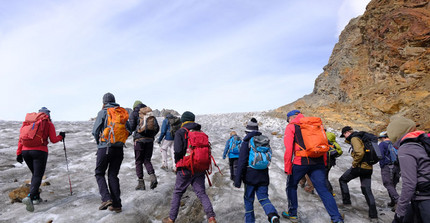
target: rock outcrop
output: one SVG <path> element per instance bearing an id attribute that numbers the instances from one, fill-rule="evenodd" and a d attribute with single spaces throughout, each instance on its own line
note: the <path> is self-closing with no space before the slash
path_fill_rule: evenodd
<path id="1" fill-rule="evenodd" d="M 365 12 L 362 16 L 352 19 L 342 32 L 323 73 L 318 76 L 312 93 L 288 105 L 283 106 L 273 111 L 274 116 L 283 117 L 290 109 L 300 109 L 305 115 L 322 117 L 326 125 L 338 129 L 345 125 L 350 125 L 357 129 L 377 132 L 384 129 L 389 122 L 389 118 L 394 115 L 403 115 L 414 120 L 421 125 L 419 129 L 430 130 L 430 8 L 429 0 L 372 0 L 368 5 Z"/>

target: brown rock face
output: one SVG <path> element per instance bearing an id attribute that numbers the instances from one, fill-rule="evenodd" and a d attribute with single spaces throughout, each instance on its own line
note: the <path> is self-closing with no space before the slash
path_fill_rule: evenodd
<path id="1" fill-rule="evenodd" d="M 318 116 L 323 118 L 325 124 L 338 129 L 345 125 L 350 125 L 357 129 L 377 132 L 386 128 L 392 115 L 400 114 L 412 119 L 421 124 L 420 129 L 430 130 L 430 4 L 428 0 L 372 0 L 368 5 L 365 13 L 361 16 L 351 20 L 339 37 L 339 41 L 335 46 L 328 63 L 324 68 L 324 72 L 316 79 L 313 93 L 307 95 L 293 103 L 276 109 L 273 114 L 283 118 L 290 109 L 300 109 L 306 116 Z"/>

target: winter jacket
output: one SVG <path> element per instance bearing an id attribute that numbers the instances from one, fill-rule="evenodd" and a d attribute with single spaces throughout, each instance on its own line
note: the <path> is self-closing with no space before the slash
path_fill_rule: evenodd
<path id="1" fill-rule="evenodd" d="M 227 141 L 225 147 L 223 155 L 223 159 L 225 159 L 228 154 L 228 158 L 232 159 L 233 158 L 238 158 L 239 156 L 239 154 L 235 154 L 230 151 L 228 150 L 230 150 L 230 146 L 232 142 L 232 141 L 236 140 L 234 138 L 236 137 L 232 136 Z"/>
<path id="2" fill-rule="evenodd" d="M 292 175 L 292 164 L 299 165 L 311 165 L 322 164 L 326 166 L 327 154 L 324 154 L 323 156 L 315 158 L 307 157 L 295 156 L 295 152 L 301 150 L 299 144 L 304 148 L 305 148 L 303 140 L 301 134 L 300 126 L 298 124 L 300 123 L 300 119 L 304 117 L 303 114 L 298 114 L 287 126 L 285 130 L 284 139 L 285 152 L 284 157 L 284 170 L 288 175 Z"/>
<path id="3" fill-rule="evenodd" d="M 160 136 L 159 136 L 158 140 L 159 144 L 163 139 L 164 138 L 166 140 L 172 140 L 174 139 L 172 135 L 171 134 L 170 130 L 170 126 L 168 118 L 173 117 L 171 114 L 168 114 L 164 120 L 163 119 L 161 130 Z"/>
<path id="4" fill-rule="evenodd" d="M 416 188 L 418 188 L 422 185 L 430 182 L 425 176 L 430 177 L 430 158 L 423 147 L 419 144 L 414 142 L 408 142 L 403 144 L 399 147 L 398 154 L 400 165 L 402 180 L 402 189 L 400 197 L 398 201 L 396 212 L 399 216 L 405 216 L 407 207 L 411 200 L 429 200 L 430 196 L 426 195 L 420 195 L 416 193 Z M 415 138 L 425 132 L 421 131 L 416 131 L 407 134 L 399 140 L 401 144 L 401 142 L 408 138 Z"/>
<path id="5" fill-rule="evenodd" d="M 108 146 L 106 141 L 102 141 L 101 142 L 100 137 L 106 127 L 107 122 L 106 117 L 107 119 L 107 109 L 113 107 L 120 106 L 119 104 L 115 103 L 109 103 L 105 105 L 103 109 L 99 111 L 93 127 L 92 134 L 94 137 L 96 141 L 98 149 L 99 148 L 105 148 Z M 125 145 L 121 142 L 117 142 L 111 145 L 113 147 L 121 147 Z M 128 120 L 126 123 L 126 127 L 127 131 L 131 134 L 131 130 L 130 125 Z"/>
<path id="6" fill-rule="evenodd" d="M 130 126 L 132 131 L 134 131 L 133 134 L 133 141 L 144 138 L 145 139 L 149 142 L 153 142 L 155 137 L 159 131 L 159 126 L 157 121 L 155 118 L 156 129 L 152 131 L 147 130 L 141 133 L 138 133 L 136 130 L 138 126 L 139 122 L 139 112 L 140 108 L 147 107 L 143 104 L 140 104 L 136 106 L 131 114 L 130 113 L 129 120 Z"/>
<path id="7" fill-rule="evenodd" d="M 44 140 L 46 143 L 49 136 L 49 140 L 53 143 L 56 143 L 63 139 L 61 135 L 56 135 L 56 132 L 55 127 L 51 121 L 48 121 L 48 130 L 45 132 L 49 133 L 45 136 L 44 135 Z M 20 140 L 18 142 L 18 148 L 16 154 L 17 155 L 21 155 L 22 151 L 25 150 L 37 150 L 41 151 L 48 152 L 48 148 L 47 145 L 43 145 L 35 147 L 28 147 L 24 146 Z"/>
<path id="8" fill-rule="evenodd" d="M 252 137 L 257 136 L 262 134 L 262 132 L 254 131 L 249 133 L 245 136 L 241 145 L 240 153 L 238 163 L 237 170 L 234 181 L 234 186 L 240 188 L 242 180 L 246 184 L 256 186 L 269 186 L 269 168 L 263 169 L 255 169 L 248 166 L 250 149 L 249 142 Z"/>
<path id="9" fill-rule="evenodd" d="M 379 144 L 379 148 L 381 152 L 382 158 L 379 162 L 381 169 L 385 166 L 388 165 L 392 164 L 390 157 L 389 144 L 393 143 L 392 142 L 388 140 L 384 141 L 383 141 Z"/>
<path id="10" fill-rule="evenodd" d="M 353 159 L 352 165 L 353 169 L 358 167 L 364 169 L 369 169 L 369 170 L 373 169 L 372 165 L 369 164 L 363 161 L 362 161 L 364 157 L 365 153 L 365 149 L 364 144 L 360 137 L 358 135 L 360 134 L 357 132 L 353 132 L 351 135 L 346 138 L 345 142 L 351 145 L 352 146 L 352 150 L 351 155 Z"/>

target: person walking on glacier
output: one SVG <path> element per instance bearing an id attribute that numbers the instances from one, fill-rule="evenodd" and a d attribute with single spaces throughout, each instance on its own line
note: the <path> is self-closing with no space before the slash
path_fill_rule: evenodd
<path id="1" fill-rule="evenodd" d="M 270 146 L 268 137 L 264 136 L 261 132 L 258 131 L 258 124 L 256 118 L 252 118 L 247 124 L 245 132 L 247 133 L 241 145 L 237 171 L 235 177 L 234 186 L 239 189 L 243 180 L 245 189 L 244 193 L 245 215 L 245 223 L 251 223 L 256 222 L 254 211 L 254 204 L 255 196 L 257 197 L 267 216 L 270 223 L 279 223 L 279 216 L 275 208 L 269 198 L 268 192 L 270 180 L 269 173 L 269 166 L 271 159 L 272 152 Z"/>
<path id="2" fill-rule="evenodd" d="M 131 129 L 128 120 L 128 112 L 118 104 L 115 101 L 114 95 L 110 93 L 106 93 L 103 97 L 103 108 L 99 111 L 93 127 L 92 134 L 94 137 L 98 147 L 95 174 L 102 202 L 98 210 L 105 210 L 109 208 L 110 211 L 114 211 L 118 213 L 122 211 L 122 205 L 120 195 L 121 193 L 118 175 L 123 160 L 124 154 L 123 148 L 127 139 L 131 133 Z M 106 182 L 105 175 L 107 170 L 108 177 L 108 185 Z"/>
<path id="3" fill-rule="evenodd" d="M 288 201 L 288 211 L 283 212 L 282 216 L 293 222 L 299 222 L 299 217 L 297 213 L 298 206 L 297 191 L 299 181 L 307 174 L 308 174 L 330 217 L 332 222 L 343 222 L 343 218 L 339 212 L 337 205 L 333 196 L 326 187 L 326 173 L 327 151 L 326 151 L 317 157 L 309 157 L 307 153 L 303 131 L 302 126 L 301 128 L 302 121 L 307 120 L 299 110 L 293 110 L 287 113 L 287 119 L 288 125 L 286 126 L 284 138 L 285 151 L 284 158 L 284 170 L 287 175 L 287 185 L 286 190 Z M 325 134 L 321 134 L 321 142 L 326 144 L 328 148 L 328 141 Z M 322 124 L 321 120 L 317 118 L 321 122 L 318 128 L 322 128 Z M 319 129 L 320 131 L 324 129 Z"/>
<path id="4" fill-rule="evenodd" d="M 225 159 L 228 155 L 229 160 L 230 174 L 230 178 L 234 183 L 235 175 L 235 174 L 237 170 L 239 154 L 242 141 L 235 131 L 230 132 L 230 137 L 227 141 L 224 150 L 223 155 L 223 159 Z"/>

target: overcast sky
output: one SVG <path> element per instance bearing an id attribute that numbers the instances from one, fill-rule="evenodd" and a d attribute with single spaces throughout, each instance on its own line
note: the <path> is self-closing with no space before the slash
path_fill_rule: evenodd
<path id="1" fill-rule="evenodd" d="M 101 109 L 103 93 L 110 92 L 115 95 L 117 103 L 124 107 L 131 107 L 136 99 L 155 109 L 169 108 L 182 112 L 188 110 L 198 114 L 222 113 L 271 110 L 291 102 L 312 92 L 315 78 L 323 71 L 340 33 L 350 19 L 362 15 L 369 0 L 269 0 L 168 0 L 164 1 L 128 0 L 75 0 L 71 1 L 25 0 L 16 1 L 0 0 L 0 71 L 2 86 L 0 90 L 3 99 L 0 111 L 0 120 L 23 120 L 26 113 L 36 111 L 43 106 L 50 108 L 52 120 L 90 120 Z"/>

